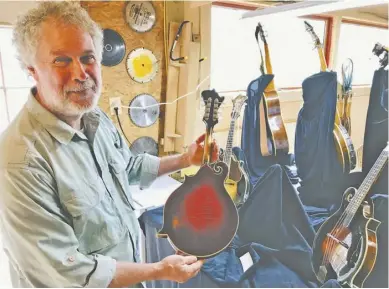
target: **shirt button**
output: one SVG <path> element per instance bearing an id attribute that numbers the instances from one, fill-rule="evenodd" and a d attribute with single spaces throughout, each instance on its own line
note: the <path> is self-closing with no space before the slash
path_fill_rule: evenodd
<path id="1" fill-rule="evenodd" d="M 68 259 L 69 262 L 74 262 L 75 260 L 76 259 L 72 256 L 69 256 Z"/>

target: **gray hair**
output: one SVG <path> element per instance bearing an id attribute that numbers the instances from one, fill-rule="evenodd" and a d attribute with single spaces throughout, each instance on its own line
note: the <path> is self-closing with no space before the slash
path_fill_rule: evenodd
<path id="1" fill-rule="evenodd" d="M 97 55 L 97 60 L 100 62 L 102 58 L 103 48 L 103 34 L 102 30 L 97 23 L 92 20 L 85 9 L 82 8 L 77 2 L 69 1 L 46 1 L 40 3 L 37 7 L 30 10 L 24 15 L 18 17 L 17 21 L 14 27 L 13 38 L 13 42 L 16 48 L 17 56 L 23 69 L 25 69 L 34 64 L 39 39 L 40 25 L 46 20 L 50 18 L 78 26 L 85 31 L 89 33 L 93 41 Z"/>

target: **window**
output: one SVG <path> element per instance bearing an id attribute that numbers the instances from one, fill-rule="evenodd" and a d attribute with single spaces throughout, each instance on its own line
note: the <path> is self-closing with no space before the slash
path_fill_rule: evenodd
<path id="1" fill-rule="evenodd" d="M 27 99 L 30 88 L 34 85 L 34 81 L 22 70 L 16 57 L 15 49 L 12 43 L 12 28 L 9 26 L 0 26 L 0 133 L 3 132 L 8 125 L 15 117 L 21 109 Z"/>
<path id="2" fill-rule="evenodd" d="M 26 101 L 28 97 L 29 90 L 34 83 L 20 67 L 15 55 L 15 49 L 12 43 L 12 28 L 9 26 L 0 26 L 0 134 L 6 129 L 9 124 L 16 116 Z M 9 269 L 8 260 L 4 252 L 4 251 L 0 240 L 0 288 L 11 288 L 11 283 L 9 273 Z"/>
<path id="3" fill-rule="evenodd" d="M 240 19 L 242 14 L 247 10 L 228 8 L 213 5 L 211 17 L 211 86 L 219 91 L 232 90 L 246 90 L 249 82 L 260 76 L 259 66 L 260 62 L 260 55 L 258 45 L 255 39 L 254 34 L 258 19 L 253 18 L 245 19 Z M 309 76 L 320 71 L 320 61 L 311 37 L 305 30 L 304 19 L 299 18 L 279 17 L 274 17 L 261 21 L 267 36 L 276 87 L 301 87 L 303 80 Z M 308 22 L 313 26 L 316 33 L 323 43 L 324 38 L 326 22 L 322 20 L 313 20 L 309 19 Z"/>
<path id="4" fill-rule="evenodd" d="M 379 67 L 378 59 L 372 52 L 374 45 L 378 42 L 384 45 L 388 45 L 387 35 L 388 31 L 387 29 L 355 24 L 342 23 L 340 31 L 338 55 L 337 58 L 337 71 L 340 76 L 342 63 L 348 58 L 351 58 L 353 62 L 353 85 L 371 85 L 374 71 Z"/>

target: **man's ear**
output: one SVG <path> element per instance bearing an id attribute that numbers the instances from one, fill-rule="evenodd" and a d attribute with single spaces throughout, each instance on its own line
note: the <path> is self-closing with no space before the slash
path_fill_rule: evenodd
<path id="1" fill-rule="evenodd" d="M 26 69 L 28 69 L 29 73 L 34 79 L 36 81 L 38 81 L 38 76 L 34 67 L 30 66 Z"/>

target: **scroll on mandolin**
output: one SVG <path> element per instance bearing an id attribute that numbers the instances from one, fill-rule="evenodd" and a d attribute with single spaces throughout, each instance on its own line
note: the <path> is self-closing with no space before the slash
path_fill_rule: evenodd
<path id="1" fill-rule="evenodd" d="M 238 226 L 239 220 L 236 206 L 227 192 L 224 185 L 228 172 L 228 166 L 223 162 L 210 163 L 211 145 L 211 140 L 213 128 L 218 121 L 218 117 L 217 112 L 224 98 L 219 96 L 214 90 L 206 90 L 202 92 L 202 97 L 205 103 L 205 112 L 203 120 L 206 126 L 206 133 L 204 147 L 204 163 L 199 170 L 194 176 L 187 176 L 183 184 L 172 193 L 166 202 L 164 209 L 163 224 L 162 228 L 158 233 L 158 237 L 167 237 L 174 248 L 186 254 L 195 256 L 199 258 L 208 258 L 216 255 L 229 245 L 236 233 Z"/>

